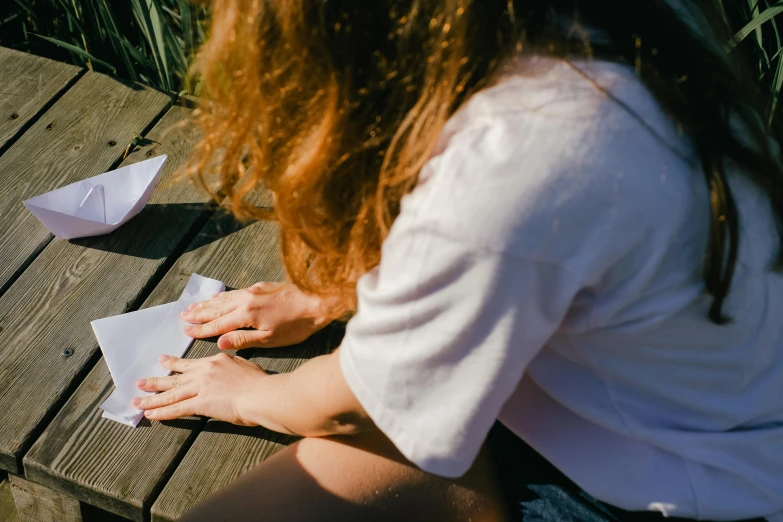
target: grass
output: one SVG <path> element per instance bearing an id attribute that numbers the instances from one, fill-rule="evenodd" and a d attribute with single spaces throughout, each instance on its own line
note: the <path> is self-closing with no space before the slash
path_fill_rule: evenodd
<path id="1" fill-rule="evenodd" d="M 168 92 L 181 92 L 198 95 L 199 85 L 189 83 L 186 72 L 191 59 L 204 38 L 207 13 L 205 7 L 199 7 L 186 0 L 4 0 L 0 9 L 0 44 L 84 66 L 146 84 Z M 783 1 L 759 0 L 714 0 L 719 10 L 736 33 L 725 45 L 727 52 L 745 52 L 753 61 L 762 84 L 769 93 L 767 117 L 769 122 L 778 116 L 783 106 L 783 25 Z"/>
<path id="2" fill-rule="evenodd" d="M 168 92 L 185 92 L 198 95 L 198 85 L 189 85 L 186 72 L 193 55 L 204 38 L 204 28 L 207 18 L 205 9 L 182 0 L 6 0 L 0 8 L 0 45 L 19 49 L 73 63 L 149 85 Z"/>
<path id="3" fill-rule="evenodd" d="M 783 1 L 755 0 L 715 0 L 730 26 L 735 27 L 736 33 L 726 44 L 726 52 L 737 52 L 737 48 L 743 46 L 753 62 L 762 84 L 768 90 L 767 122 L 771 123 L 773 119 L 778 117 L 783 105 L 781 105 L 783 86 L 783 39 L 781 33 L 783 26 L 778 22 L 783 22 Z"/>

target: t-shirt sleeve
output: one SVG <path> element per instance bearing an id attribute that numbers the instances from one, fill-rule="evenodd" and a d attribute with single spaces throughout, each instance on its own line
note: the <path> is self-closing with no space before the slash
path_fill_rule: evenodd
<path id="1" fill-rule="evenodd" d="M 388 436 L 405 457 L 425 471 L 448 477 L 461 476 L 470 467 L 500 410 L 517 385 L 527 365 L 557 327 L 579 287 L 579 282 L 555 264 L 521 259 L 467 244 L 458 239 L 418 225 L 414 217 L 401 216 L 384 244 L 381 264 L 361 278 L 358 284 L 358 312 L 349 323 L 340 351 L 341 367 L 350 388 L 378 428 Z"/>

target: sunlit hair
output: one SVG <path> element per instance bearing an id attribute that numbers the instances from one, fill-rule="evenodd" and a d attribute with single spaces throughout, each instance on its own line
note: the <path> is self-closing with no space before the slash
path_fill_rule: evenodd
<path id="1" fill-rule="evenodd" d="M 355 285 L 359 277 L 379 263 L 383 241 L 399 211 L 401 197 L 411 190 L 446 121 L 472 93 L 488 84 L 509 55 L 530 50 L 562 57 L 589 55 L 631 64 L 665 109 L 694 141 L 711 195 L 711 235 L 705 259 L 705 288 L 714 298 L 710 316 L 717 323 L 726 319 L 720 310 L 730 285 L 738 250 L 739 219 L 723 167 L 730 159 L 770 195 L 779 219 L 783 217 L 783 178 L 770 152 L 754 95 L 754 81 L 737 60 L 723 60 L 662 0 L 543 1 L 521 0 L 213 0 L 211 35 L 198 56 L 195 72 L 201 79 L 206 102 L 196 115 L 204 134 L 189 167 L 212 191 L 227 196 L 232 211 L 240 218 L 273 218 L 279 221 L 283 259 L 290 280 L 308 292 L 335 298 L 346 312 L 356 307 Z M 602 46 L 575 36 L 574 26 L 600 29 L 610 42 Z M 754 145 L 750 148 L 730 133 L 730 114 L 742 120 Z M 256 207 L 253 195 L 263 185 L 275 195 L 274 211 Z M 216 182 L 204 175 L 216 172 Z"/>

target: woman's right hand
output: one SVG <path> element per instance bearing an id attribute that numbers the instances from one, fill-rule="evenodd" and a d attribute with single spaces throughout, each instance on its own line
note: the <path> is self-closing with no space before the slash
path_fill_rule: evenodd
<path id="1" fill-rule="evenodd" d="M 182 315 L 182 319 L 189 323 L 184 332 L 192 338 L 206 338 L 219 336 L 218 347 L 223 350 L 233 350 L 256 347 L 276 347 L 297 344 L 325 326 L 331 321 L 325 306 L 320 297 L 306 294 L 290 283 L 257 283 L 248 288 L 215 294 L 212 299 L 193 304 Z"/>

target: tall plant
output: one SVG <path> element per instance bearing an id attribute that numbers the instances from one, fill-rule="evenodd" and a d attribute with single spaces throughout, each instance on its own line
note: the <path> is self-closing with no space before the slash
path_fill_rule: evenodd
<path id="1" fill-rule="evenodd" d="M 745 50 L 753 61 L 762 84 L 769 91 L 767 116 L 768 124 L 772 124 L 773 119 L 778 118 L 782 107 L 783 91 L 783 41 L 779 17 L 783 12 L 783 1 L 757 0 L 724 0 L 716 1 L 721 11 L 737 32 L 726 44 L 726 52 L 737 52 L 740 45 L 744 46 Z"/>
<path id="2" fill-rule="evenodd" d="M 84 66 L 150 85 L 169 92 L 186 91 L 196 94 L 197 86 L 188 85 L 186 73 L 191 58 L 204 37 L 205 9 L 183 0 L 124 0 L 120 2 L 109 0 L 14 0 L 5 10 L 5 19 L 0 7 L 0 43 L 61 59 L 67 59 Z"/>

